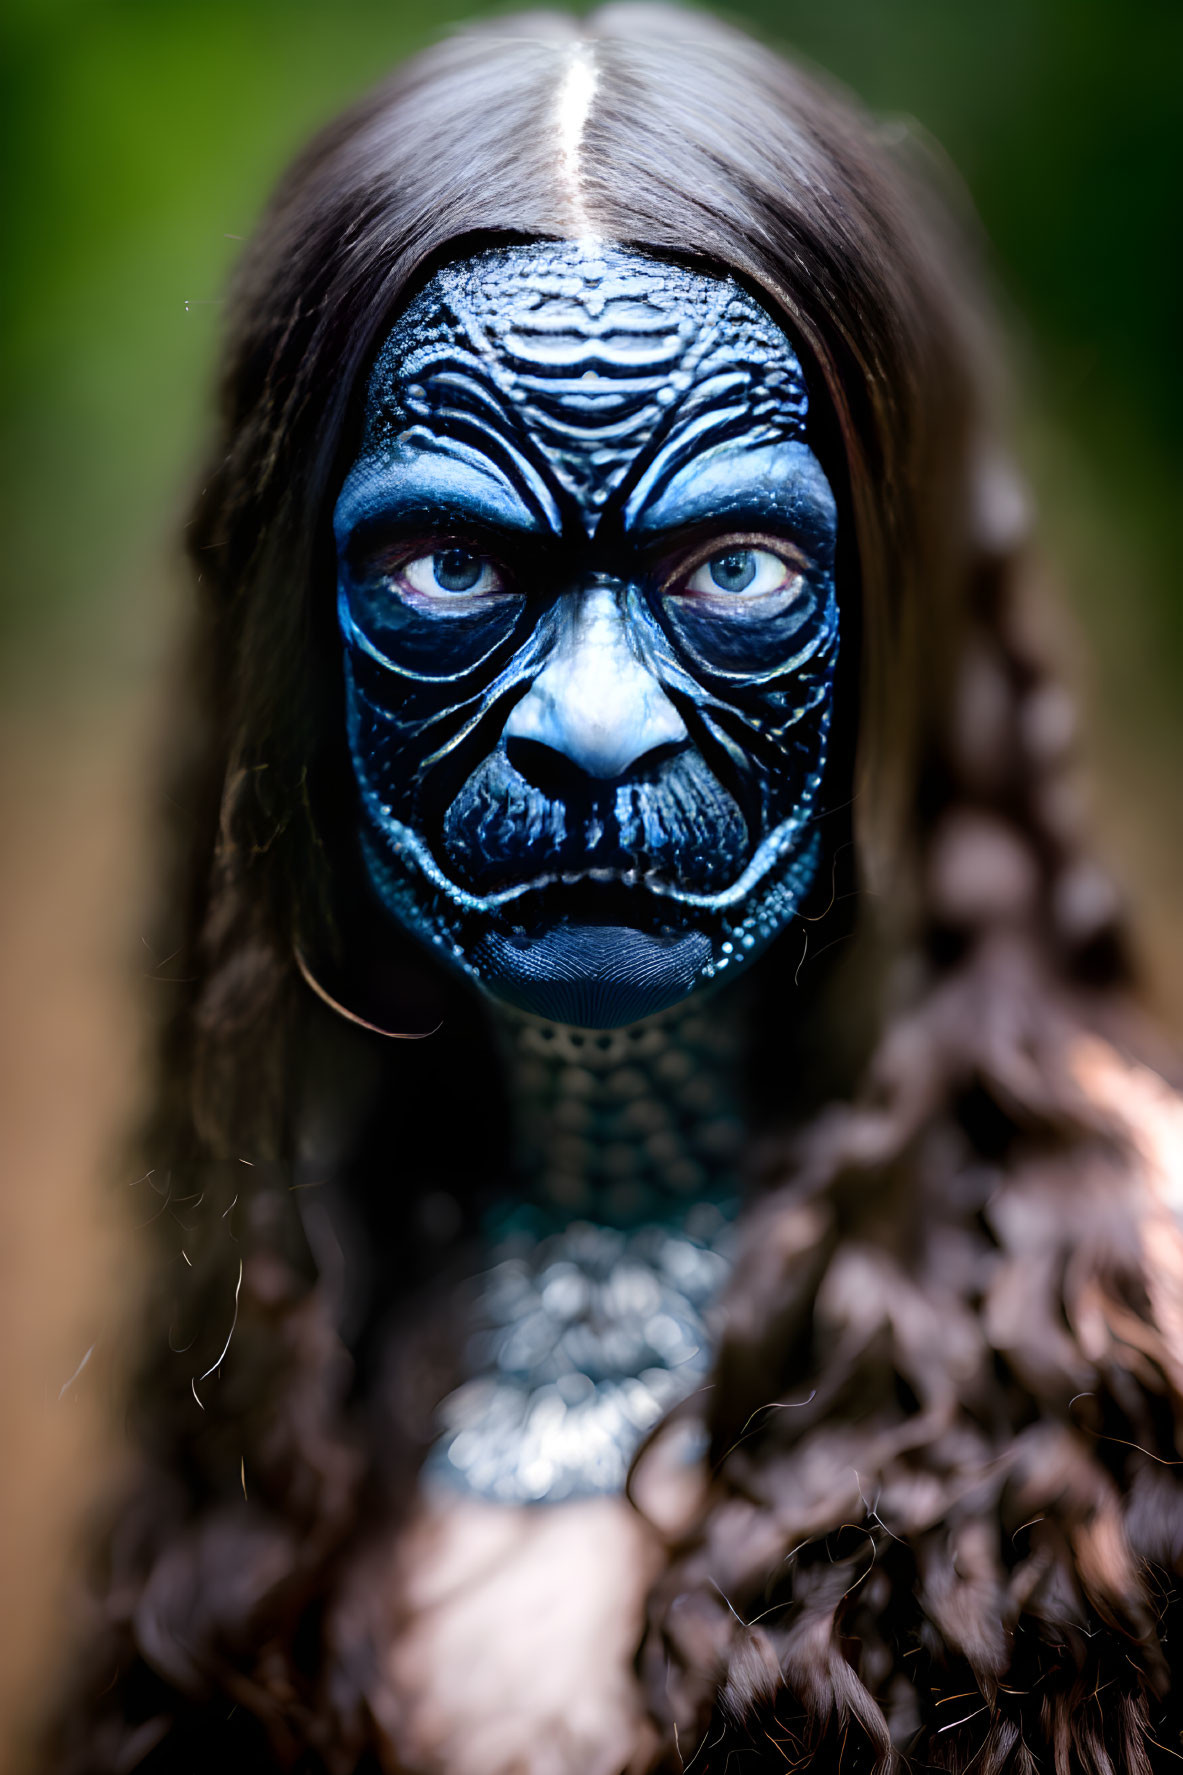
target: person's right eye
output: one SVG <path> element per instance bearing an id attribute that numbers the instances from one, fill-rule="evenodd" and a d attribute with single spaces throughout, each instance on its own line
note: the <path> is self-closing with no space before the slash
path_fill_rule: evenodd
<path id="1" fill-rule="evenodd" d="M 422 598 L 480 597 L 505 591 L 507 587 L 504 574 L 492 560 L 459 546 L 450 546 L 405 561 L 389 576 L 403 587 Z"/>

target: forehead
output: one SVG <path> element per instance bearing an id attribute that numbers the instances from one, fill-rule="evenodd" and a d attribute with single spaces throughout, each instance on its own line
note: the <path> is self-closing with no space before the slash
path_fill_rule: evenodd
<path id="1" fill-rule="evenodd" d="M 755 449 L 803 440 L 808 402 L 804 377 L 793 345 L 774 319 L 737 283 L 623 249 L 569 242 L 541 242 L 480 253 L 440 269 L 400 315 L 382 345 L 368 386 L 363 455 L 445 447 L 476 449 L 513 470 L 515 458 L 534 475 L 540 468 L 585 509 L 603 507 L 643 459 L 665 457 L 672 473 L 689 452 L 727 446 Z"/>

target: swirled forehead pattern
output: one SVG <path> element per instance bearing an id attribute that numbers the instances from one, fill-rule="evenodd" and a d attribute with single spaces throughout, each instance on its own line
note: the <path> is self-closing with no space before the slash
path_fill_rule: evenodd
<path id="1" fill-rule="evenodd" d="M 802 439 L 808 400 L 799 364 L 784 334 L 750 296 L 731 279 L 708 276 L 612 248 L 546 243 L 495 250 L 441 269 L 408 307 L 386 341 L 372 377 L 368 444 L 375 447 L 423 430 L 447 433 L 498 460 L 514 444 L 514 459 L 504 465 L 530 488 L 536 504 L 554 521 L 553 494 L 537 478 L 540 458 L 559 488 L 587 514 L 599 513 L 646 464 L 645 494 L 655 493 L 697 451 L 737 436 L 756 447 Z"/>

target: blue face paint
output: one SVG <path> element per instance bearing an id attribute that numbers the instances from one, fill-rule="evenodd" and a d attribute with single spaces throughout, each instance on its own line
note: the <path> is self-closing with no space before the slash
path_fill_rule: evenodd
<path id="1" fill-rule="evenodd" d="M 362 442 L 334 509 L 350 753 L 360 792 L 361 838 L 371 882 L 394 919 L 497 996 L 554 1020 L 606 1029 L 658 1011 L 749 961 L 791 920 L 818 869 L 818 815 L 840 627 L 833 580 L 838 508 L 806 436 L 807 390 L 796 352 L 782 330 L 739 285 L 619 249 L 541 242 L 483 253 L 438 272 L 388 333 L 368 385 Z"/>

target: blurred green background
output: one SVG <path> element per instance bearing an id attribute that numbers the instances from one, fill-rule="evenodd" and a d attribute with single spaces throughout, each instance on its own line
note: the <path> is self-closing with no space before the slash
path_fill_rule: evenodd
<path id="1" fill-rule="evenodd" d="M 224 279 L 274 177 L 309 132 L 407 52 L 465 16 L 465 6 L 429 7 L 420 0 L 7 0 L 0 109 L 11 176 L 0 253 L 3 275 L 3 690 L 10 716 L 90 734 L 155 675 L 179 596 L 170 552 L 192 471 L 200 460 Z M 1183 5 L 1174 0 L 755 0 L 745 14 L 760 30 L 832 71 L 878 112 L 915 119 L 943 145 L 967 182 L 991 240 L 1020 373 L 1022 454 L 1041 506 L 1047 549 L 1088 642 L 1084 675 L 1111 849 L 1143 898 L 1159 896 L 1158 927 L 1183 853 L 1175 775 L 1183 730 L 1183 603 L 1176 567 L 1183 415 L 1180 360 L 1178 149 L 1183 75 Z"/>

